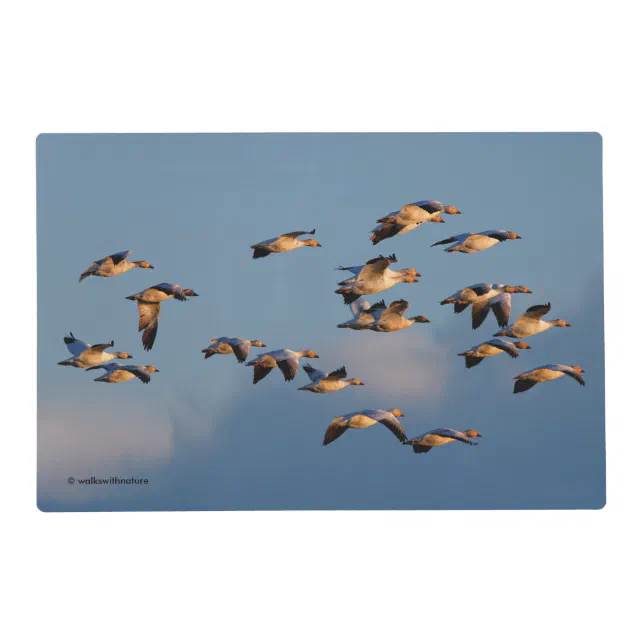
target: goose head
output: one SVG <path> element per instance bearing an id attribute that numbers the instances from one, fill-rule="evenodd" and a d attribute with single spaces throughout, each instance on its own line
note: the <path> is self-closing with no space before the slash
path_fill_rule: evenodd
<path id="1" fill-rule="evenodd" d="M 583 373 L 586 371 L 577 365 L 573 365 L 570 367 L 574 370 L 579 373 Z"/>
<path id="2" fill-rule="evenodd" d="M 421 315 L 416 316 L 412 317 L 409 319 L 411 320 L 418 323 L 430 323 L 430 320 L 425 317 Z"/>
<path id="3" fill-rule="evenodd" d="M 311 350 L 306 350 L 302 352 L 302 357 L 311 358 L 319 358 L 319 357 L 316 353 Z"/>
<path id="4" fill-rule="evenodd" d="M 566 327 L 571 327 L 572 325 L 566 321 L 562 319 L 556 319 L 551 321 L 551 326 Z"/>
<path id="5" fill-rule="evenodd" d="M 314 239 L 305 239 L 307 240 L 303 240 L 303 244 L 307 246 L 316 247 L 321 247 L 321 244 Z"/>
<path id="6" fill-rule="evenodd" d="M 525 350 L 529 350 L 532 348 L 528 344 L 522 341 L 515 343 L 515 347 L 519 349 Z"/>
<path id="7" fill-rule="evenodd" d="M 346 382 L 350 385 L 360 386 L 364 386 L 365 383 L 356 378 L 354 378 L 349 380 Z"/>
<path id="8" fill-rule="evenodd" d="M 393 408 L 387 411 L 391 412 L 390 413 L 396 417 L 404 417 L 404 415 L 399 408 Z"/>
<path id="9" fill-rule="evenodd" d="M 461 211 L 452 205 L 449 205 L 444 208 L 443 212 L 444 212 L 451 215 L 462 214 Z"/>
<path id="10" fill-rule="evenodd" d="M 135 263 L 137 267 L 142 268 L 150 269 L 154 269 L 154 268 L 149 262 L 145 261 L 139 261 Z"/>
<path id="11" fill-rule="evenodd" d="M 189 288 L 187 289 L 183 289 L 183 292 L 185 296 L 190 297 L 195 297 L 199 295 L 191 289 Z"/>
<path id="12" fill-rule="evenodd" d="M 521 239 L 521 237 L 519 235 L 512 231 L 508 231 L 507 235 L 509 239 Z"/>
<path id="13" fill-rule="evenodd" d="M 116 352 L 113 356 L 119 359 L 133 359 L 134 356 L 130 354 L 123 352 Z"/>
<path id="14" fill-rule="evenodd" d="M 464 434 L 469 437 L 473 438 L 478 437 L 482 437 L 482 435 L 473 429 L 470 429 L 466 431 L 465 430 Z"/>
<path id="15" fill-rule="evenodd" d="M 515 288 L 514 286 L 515 292 L 520 293 L 526 293 L 531 294 L 532 292 L 531 290 L 524 286 L 516 286 Z"/>
<path id="16" fill-rule="evenodd" d="M 258 347 L 266 347 L 266 345 L 260 341 L 258 340 L 252 340 L 250 343 L 251 346 Z"/>
<path id="17" fill-rule="evenodd" d="M 155 367 L 152 365 L 146 365 L 146 370 L 149 372 L 159 372 L 159 369 Z"/>

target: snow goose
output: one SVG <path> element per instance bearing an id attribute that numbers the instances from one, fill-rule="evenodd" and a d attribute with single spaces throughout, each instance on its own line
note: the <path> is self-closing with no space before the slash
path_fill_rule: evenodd
<path id="1" fill-rule="evenodd" d="M 501 284 L 490 284 L 478 283 L 464 288 L 441 301 L 440 305 L 454 304 L 454 312 L 459 313 L 465 310 L 468 306 L 472 305 L 472 328 L 476 330 L 482 323 L 492 309 L 500 326 L 506 326 L 509 321 L 511 306 L 511 294 L 533 292 L 525 286 L 512 286 Z"/>
<path id="2" fill-rule="evenodd" d="M 108 343 L 91 345 L 75 338 L 72 332 L 63 338 L 68 351 L 75 357 L 56 363 L 62 366 L 70 366 L 78 368 L 85 368 L 90 367 L 104 363 L 114 359 L 130 359 L 134 356 L 124 352 L 110 352 L 105 350 L 114 346 L 114 342 Z"/>
<path id="3" fill-rule="evenodd" d="M 96 261 L 85 271 L 80 275 L 79 282 L 90 276 L 111 277 L 121 274 L 133 268 L 142 268 L 151 269 L 155 268 L 147 261 L 139 261 L 131 262 L 126 260 L 132 252 L 131 250 L 117 253 Z"/>
<path id="4" fill-rule="evenodd" d="M 575 379 L 580 385 L 585 386 L 585 382 L 579 373 L 585 373 L 583 369 L 577 365 L 570 366 L 559 364 L 547 364 L 522 373 L 514 377 L 516 381 L 514 387 L 514 393 L 520 393 L 526 391 L 541 382 L 546 382 L 557 379 L 565 375 L 567 375 Z"/>
<path id="5" fill-rule="evenodd" d="M 431 245 L 434 246 L 448 244 L 454 244 L 444 251 L 451 252 L 472 253 L 487 249 L 499 243 L 511 239 L 521 239 L 521 237 L 512 231 L 498 230 L 489 230 L 478 233 L 465 233 L 453 236 L 435 243 Z"/>
<path id="6" fill-rule="evenodd" d="M 298 231 L 284 234 L 274 238 L 260 242 L 251 246 L 254 251 L 253 255 L 253 259 L 265 257 L 273 253 L 282 253 L 291 251 L 306 246 L 317 247 L 321 247 L 320 243 L 313 239 L 297 240 L 298 237 L 309 234 L 315 234 L 315 229 L 308 231 Z"/>
<path id="7" fill-rule="evenodd" d="M 362 297 L 349 304 L 354 317 L 346 322 L 337 325 L 338 328 L 349 328 L 355 330 L 366 330 L 386 308 L 384 299 L 371 305 Z"/>
<path id="8" fill-rule="evenodd" d="M 338 391 L 350 385 L 361 386 L 365 384 L 357 378 L 346 379 L 347 372 L 344 366 L 329 373 L 314 369 L 309 363 L 302 366 L 312 383 L 297 389 L 323 394 Z"/>
<path id="9" fill-rule="evenodd" d="M 562 319 L 557 319 L 546 321 L 540 319 L 550 311 L 551 307 L 550 303 L 543 305 L 537 305 L 530 307 L 510 327 L 494 334 L 496 336 L 504 336 L 516 338 L 525 338 L 547 330 L 552 327 L 569 327 L 573 325 Z"/>
<path id="10" fill-rule="evenodd" d="M 323 444 L 325 446 L 336 440 L 349 428 L 360 429 L 369 427 L 377 423 L 381 423 L 393 433 L 400 442 L 404 442 L 407 438 L 403 427 L 397 419 L 405 416 L 398 408 L 394 408 L 387 411 L 378 409 L 369 409 L 336 417 L 329 426 L 326 431 Z"/>
<path id="11" fill-rule="evenodd" d="M 532 348 L 523 341 L 515 343 L 497 338 L 488 341 L 475 346 L 464 352 L 457 355 L 465 357 L 466 368 L 470 368 L 477 365 L 486 358 L 505 352 L 513 358 L 517 358 L 519 349 L 524 350 L 528 350 Z"/>
<path id="12" fill-rule="evenodd" d="M 338 266 L 335 270 L 347 271 L 352 273 L 353 277 L 349 278 L 338 283 L 339 286 L 343 286 L 351 284 L 361 280 L 363 276 L 368 277 L 372 270 L 372 267 L 368 264 L 358 266 L 348 267 Z M 421 277 L 421 274 L 413 268 L 394 270 L 387 268 L 387 275 L 406 277 Z M 395 253 L 387 258 L 392 263 L 398 262 Z M 382 259 L 384 256 L 380 256 L 369 261 L 374 262 L 378 259 Z"/>
<path id="13" fill-rule="evenodd" d="M 158 329 L 158 322 L 160 311 L 160 303 L 168 299 L 173 298 L 181 302 L 186 301 L 187 297 L 195 297 L 199 295 L 191 289 L 182 289 L 179 285 L 170 283 L 161 283 L 146 289 L 133 295 L 125 297 L 126 299 L 137 302 L 139 317 L 138 332 L 143 331 L 142 340 L 144 350 L 149 351 L 153 347 Z"/>
<path id="14" fill-rule="evenodd" d="M 89 367 L 86 371 L 100 369 L 105 369 L 104 375 L 94 379 L 96 382 L 119 383 L 128 381 L 136 377 L 145 384 L 150 383 L 150 373 L 159 372 L 157 368 L 152 365 L 141 366 L 133 365 L 123 365 L 117 362 L 111 362 L 106 364 Z"/>
<path id="15" fill-rule="evenodd" d="M 425 433 L 415 438 L 405 441 L 404 445 L 412 445 L 414 453 L 424 453 L 428 452 L 434 447 L 441 446 L 451 442 L 458 441 L 470 445 L 475 445 L 479 444 L 469 439 L 477 437 L 482 437 L 482 435 L 472 429 L 462 432 L 447 428 L 442 428 Z"/>
<path id="16" fill-rule="evenodd" d="M 252 361 L 248 362 L 246 366 L 254 366 L 254 372 L 253 385 L 257 383 L 267 376 L 273 368 L 278 367 L 284 376 L 284 380 L 288 382 L 294 379 L 299 367 L 299 360 L 301 357 L 314 358 L 320 358 L 317 354 L 310 350 L 294 351 L 287 349 L 282 349 L 258 355 Z"/>
<path id="17" fill-rule="evenodd" d="M 382 255 L 369 261 L 357 274 L 357 279 L 335 291 L 343 296 L 345 304 L 350 304 L 356 300 L 362 295 L 377 293 L 390 288 L 399 283 L 414 283 L 419 281 L 415 278 L 420 274 L 414 269 L 406 269 L 402 271 L 391 271 L 388 267 L 397 260 L 394 254 L 386 258 Z"/>
<path id="18" fill-rule="evenodd" d="M 377 332 L 395 332 L 407 328 L 415 323 L 428 323 L 431 321 L 421 315 L 408 318 L 404 318 L 404 313 L 409 307 L 409 303 L 402 299 L 392 302 L 386 310 L 381 311 L 373 323 L 368 326 L 368 329 Z"/>
<path id="19" fill-rule="evenodd" d="M 201 349 L 205 359 L 217 354 L 229 354 L 234 353 L 236 358 L 239 363 L 244 363 L 248 358 L 250 347 L 266 347 L 266 345 L 258 340 L 254 340 L 250 341 L 244 338 L 228 337 L 221 337 L 216 339 L 212 340 L 211 345 L 205 349 Z"/>

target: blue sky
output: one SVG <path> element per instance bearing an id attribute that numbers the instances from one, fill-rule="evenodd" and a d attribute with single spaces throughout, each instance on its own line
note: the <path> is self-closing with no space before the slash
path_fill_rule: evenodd
<path id="1" fill-rule="evenodd" d="M 39 356 L 38 503 L 42 510 L 267 509 L 598 508 L 605 502 L 601 140 L 597 134 L 510 134 L 274 135 L 41 135 L 37 142 Z M 573 327 L 552 329 L 527 340 L 533 348 L 514 360 L 502 354 L 468 371 L 458 353 L 494 335 L 493 319 L 472 332 L 468 313 L 457 315 L 437 302 L 461 287 L 478 282 L 524 284 L 534 293 L 513 297 L 513 319 L 530 305 L 552 302 L 550 318 L 564 317 Z M 382 294 L 387 302 L 403 297 L 410 302 L 410 315 L 425 314 L 433 322 L 393 334 L 357 333 L 335 327 L 351 315 L 334 290 L 341 275 L 333 267 L 360 263 L 380 253 L 397 253 L 399 268 L 412 266 L 422 273 L 420 284 L 400 285 Z M 262 340 L 270 348 L 314 349 L 321 357 L 314 365 L 327 371 L 342 365 L 367 384 L 322 397 L 296 390 L 308 381 L 303 371 L 288 385 L 277 372 L 253 387 L 251 370 L 225 355 L 204 360 L 199 350 L 221 334 Z M 476 448 L 453 444 L 420 456 L 399 445 L 385 428 L 348 433 L 327 448 L 320 447 L 326 426 L 337 415 L 369 407 L 388 408 L 401 407 L 408 437 L 439 427 L 475 428 L 484 436 Z M 93 382 L 92 373 L 55 365 L 68 356 L 62 338 L 68 331 L 91 343 L 114 340 L 117 348 L 134 354 L 136 364 L 153 364 L 161 370 L 147 387 L 136 381 L 112 387 Z M 456 205 L 464 213 L 372 247 L 369 236 L 377 218 L 419 198 Z M 124 297 L 161 281 L 177 282 L 201 295 L 183 304 L 173 301 L 163 304 L 157 341 L 151 353 L 142 350 L 135 305 Z M 581 365 L 586 371 L 586 388 L 566 378 L 514 396 L 512 375 L 549 361 Z M 448 254 L 430 244 L 453 234 L 494 228 L 513 230 L 523 237 L 472 255 Z M 253 261 L 249 245 L 284 232 L 314 228 L 322 246 Z M 154 271 L 136 269 L 114 279 L 76 279 L 94 260 L 127 248 L 156 267 Z M 90 476 L 148 476 L 147 488 L 69 486 L 66 479 Z"/>

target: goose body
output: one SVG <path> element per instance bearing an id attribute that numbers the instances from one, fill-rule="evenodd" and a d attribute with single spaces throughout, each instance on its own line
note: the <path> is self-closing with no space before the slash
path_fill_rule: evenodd
<path id="1" fill-rule="evenodd" d="M 568 375 L 584 386 L 585 382 L 580 374 L 585 372 L 582 368 L 576 365 L 569 366 L 560 364 L 547 364 L 522 373 L 514 377 L 516 381 L 514 387 L 514 393 L 520 393 L 529 389 L 539 383 L 548 382 L 562 377 Z"/>
<path id="2" fill-rule="evenodd" d="M 509 239 L 521 239 L 521 237 L 512 231 L 498 230 L 489 230 L 478 233 L 465 233 L 453 236 L 435 243 L 431 246 L 453 244 L 444 251 L 451 252 L 472 253 L 487 249 L 501 242 L 507 241 Z"/>
<path id="3" fill-rule="evenodd" d="M 381 423 L 391 431 L 399 441 L 403 442 L 407 440 L 404 429 L 397 418 L 405 416 L 397 407 L 389 410 L 371 409 L 364 410 L 336 417 L 328 427 L 324 438 L 323 445 L 327 445 L 339 438 L 347 429 L 363 429 Z"/>
<path id="4" fill-rule="evenodd" d="M 86 370 L 105 369 L 105 374 L 93 380 L 98 382 L 119 383 L 129 381 L 136 377 L 145 384 L 150 383 L 150 373 L 160 371 L 152 365 L 141 366 L 133 365 L 123 365 L 117 362 L 111 362 L 109 363 L 90 367 Z"/>
<path id="5" fill-rule="evenodd" d="M 258 340 L 248 340 L 243 338 L 231 337 L 222 337 L 212 340 L 211 346 L 201 350 L 204 355 L 205 360 L 216 354 L 234 354 L 239 363 L 243 363 L 247 360 L 249 353 L 250 347 L 265 347 L 265 344 Z"/>
<path id="6" fill-rule="evenodd" d="M 379 310 L 373 321 L 367 328 L 370 330 L 378 332 L 395 332 L 409 327 L 417 322 L 422 323 L 427 323 L 431 322 L 424 316 L 417 316 L 410 318 L 405 318 L 404 313 L 409 307 L 409 303 L 401 299 L 391 303 L 389 307 L 384 310 Z"/>
<path id="7" fill-rule="evenodd" d="M 532 348 L 524 342 L 518 342 L 514 343 L 500 338 L 494 338 L 475 346 L 464 352 L 457 355 L 465 357 L 466 368 L 474 367 L 486 358 L 505 352 L 513 358 L 518 358 L 518 349 L 527 350 Z"/>
<path id="8" fill-rule="evenodd" d="M 497 337 L 503 336 L 517 338 L 525 338 L 547 330 L 553 327 L 570 327 L 571 324 L 562 319 L 549 320 L 549 321 L 542 320 L 542 317 L 550 311 L 551 307 L 550 303 L 543 305 L 536 305 L 529 308 L 508 328 L 496 333 Z"/>
<path id="9" fill-rule="evenodd" d="M 413 449 L 415 453 L 424 453 L 429 452 L 432 448 L 450 443 L 456 441 L 471 445 L 478 445 L 471 438 L 483 436 L 474 430 L 469 430 L 462 432 L 447 428 L 441 428 L 426 433 L 417 437 L 405 441 L 404 445 L 412 445 Z"/>
<path id="10" fill-rule="evenodd" d="M 119 275 L 128 271 L 134 268 L 144 268 L 151 269 L 155 268 L 146 261 L 140 261 L 130 262 L 127 259 L 132 252 L 131 250 L 117 253 L 96 261 L 80 275 L 79 282 L 90 276 L 111 277 Z"/>
<path id="11" fill-rule="evenodd" d="M 532 293 L 526 286 L 512 286 L 501 284 L 491 284 L 479 283 L 464 288 L 441 301 L 440 305 L 453 304 L 455 313 L 459 313 L 465 310 L 468 306 L 472 305 L 472 328 L 476 330 L 482 323 L 492 309 L 500 327 L 508 325 L 511 308 L 511 294 L 520 293 Z"/>
<path id="12" fill-rule="evenodd" d="M 419 280 L 415 278 L 421 275 L 413 268 L 397 271 L 390 271 L 389 266 L 397 261 L 395 254 L 388 257 L 380 256 L 371 260 L 361 267 L 340 267 L 340 270 L 350 270 L 356 277 L 335 291 L 343 296 L 345 304 L 350 304 L 364 295 L 377 293 L 386 290 L 399 283 L 413 283 Z"/>
<path id="13" fill-rule="evenodd" d="M 350 385 L 365 385 L 358 379 L 354 378 L 346 379 L 347 373 L 345 366 L 329 373 L 314 369 L 310 364 L 305 364 L 303 368 L 309 377 L 311 384 L 298 388 L 298 390 L 303 390 L 315 393 L 329 393 L 338 391 Z"/>
<path id="14" fill-rule="evenodd" d="M 108 362 L 115 359 L 130 359 L 134 356 L 124 352 L 112 352 L 106 350 L 114 346 L 114 342 L 101 344 L 91 345 L 75 338 L 71 332 L 69 335 L 64 337 L 64 341 L 67 348 L 73 357 L 58 363 L 58 365 L 65 366 L 70 366 L 78 368 L 86 368 Z"/>
<path id="15" fill-rule="evenodd" d="M 311 350 L 295 351 L 287 349 L 282 349 L 258 355 L 251 361 L 247 363 L 247 366 L 254 366 L 254 372 L 253 384 L 256 384 L 270 373 L 273 368 L 278 367 L 282 373 L 285 381 L 292 381 L 295 377 L 299 368 L 299 360 L 301 357 L 314 358 L 320 357 Z"/>
<path id="16" fill-rule="evenodd" d="M 139 317 L 138 332 L 143 331 L 142 340 L 144 350 L 148 351 L 152 349 L 155 341 L 158 330 L 158 321 L 160 313 L 160 303 L 168 299 L 173 298 L 182 302 L 186 301 L 187 297 L 195 297 L 199 295 L 191 289 L 182 289 L 179 285 L 170 283 L 161 283 L 125 298 L 137 302 Z"/>
<path id="17" fill-rule="evenodd" d="M 308 231 L 297 231 L 281 235 L 277 237 L 260 242 L 251 246 L 254 252 L 253 259 L 265 257 L 271 254 L 277 254 L 291 251 L 306 246 L 321 247 L 320 243 L 313 239 L 298 240 L 299 236 L 311 234 L 315 234 L 315 229 Z"/>

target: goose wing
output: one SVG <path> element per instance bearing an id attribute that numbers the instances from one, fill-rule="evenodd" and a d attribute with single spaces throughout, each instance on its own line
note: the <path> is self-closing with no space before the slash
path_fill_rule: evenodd
<path id="1" fill-rule="evenodd" d="M 168 295 L 172 296 L 176 299 L 180 301 L 185 301 L 186 297 L 183 291 L 179 285 L 168 283 L 161 283 L 150 288 L 158 290 Z"/>
<path id="2" fill-rule="evenodd" d="M 250 343 L 246 340 L 238 338 L 228 338 L 228 343 L 232 350 L 236 358 L 239 363 L 243 363 L 247 360 L 249 353 L 250 347 Z"/>
<path id="3" fill-rule="evenodd" d="M 107 256 L 104 260 L 99 260 L 104 262 L 106 266 L 110 264 L 116 265 L 125 260 L 132 252 L 131 250 L 127 251 L 124 251 Z"/>
<path id="4" fill-rule="evenodd" d="M 582 377 L 579 372 L 566 365 L 551 365 L 551 369 L 559 371 L 573 378 L 583 386 L 585 386 L 585 381 Z"/>
<path id="5" fill-rule="evenodd" d="M 309 235 L 315 234 L 315 229 L 314 229 L 310 231 L 297 231 L 288 233 L 281 235 L 280 234 L 280 238 L 296 238 L 303 235 Z"/>
<path id="6" fill-rule="evenodd" d="M 64 339 L 65 344 L 69 352 L 76 357 L 80 356 L 86 350 L 90 349 L 91 345 L 75 338 L 71 332 L 70 332 L 69 336 L 65 336 Z"/>
<path id="7" fill-rule="evenodd" d="M 303 369 L 307 374 L 311 382 L 315 383 L 322 379 L 326 378 L 331 374 L 316 369 L 309 364 L 311 363 L 306 363 L 308 364 L 303 365 Z"/>
<path id="8" fill-rule="evenodd" d="M 293 380 L 295 377 L 299 368 L 299 360 L 296 354 L 285 359 L 278 361 L 277 364 L 284 377 L 284 380 L 288 382 Z"/>
<path id="9" fill-rule="evenodd" d="M 89 349 L 87 349 L 88 352 L 95 353 L 101 353 L 107 349 L 108 349 L 114 346 L 114 341 L 110 342 L 112 343 L 106 343 L 91 345 Z"/>
<path id="10" fill-rule="evenodd" d="M 490 310 L 490 304 L 488 300 L 481 302 L 476 302 L 472 304 L 472 328 L 477 330 L 485 320 Z"/>
<path id="11" fill-rule="evenodd" d="M 418 206 L 430 214 L 438 211 L 442 209 L 443 205 L 440 201 L 432 200 L 423 200 L 414 202 L 410 205 Z"/>
<path id="12" fill-rule="evenodd" d="M 354 316 L 358 316 L 360 313 L 369 309 L 371 305 L 369 303 L 366 299 L 362 297 L 355 301 L 350 304 L 350 309 Z"/>
<path id="13" fill-rule="evenodd" d="M 160 312 L 160 303 L 150 303 L 137 301 L 139 317 L 138 331 L 144 331 L 142 338 L 144 349 L 148 351 L 153 347 L 158 329 L 158 320 Z"/>
<path id="14" fill-rule="evenodd" d="M 409 303 L 402 299 L 392 302 L 389 307 L 378 316 L 378 321 L 384 321 L 388 319 L 397 318 L 402 318 L 405 312 L 409 307 Z"/>
<path id="15" fill-rule="evenodd" d="M 518 350 L 514 343 L 504 340 L 500 338 L 494 338 L 486 342 L 486 344 L 497 347 L 505 352 L 513 358 L 517 358 L 519 354 Z"/>
<path id="16" fill-rule="evenodd" d="M 543 305 L 535 305 L 529 308 L 521 315 L 519 319 L 524 318 L 539 320 L 550 311 L 551 307 L 550 303 Z"/>
<path id="17" fill-rule="evenodd" d="M 461 432 L 452 429 L 444 428 L 440 428 L 429 433 L 447 438 L 451 438 L 458 441 L 471 445 L 476 445 L 477 443 L 473 441 L 468 437 Z"/>
<path id="18" fill-rule="evenodd" d="M 144 367 L 132 365 L 127 365 L 119 368 L 122 370 L 130 372 L 134 375 L 145 384 L 149 383 L 151 378 L 149 372 Z"/>
<path id="19" fill-rule="evenodd" d="M 398 261 L 395 254 L 387 257 L 381 255 L 368 261 L 364 268 L 360 273 L 358 279 L 362 281 L 369 280 L 382 277 L 386 269 L 393 263 Z"/>
<path id="20" fill-rule="evenodd" d="M 332 422 L 327 428 L 323 442 L 323 446 L 327 445 L 334 441 L 338 438 L 348 429 L 346 416 L 339 416 L 334 418 Z"/>
<path id="21" fill-rule="evenodd" d="M 403 427 L 394 415 L 390 412 L 382 410 L 368 410 L 361 413 L 384 425 L 386 427 L 394 434 L 399 441 L 404 442 L 407 438 Z"/>
<path id="22" fill-rule="evenodd" d="M 508 326 L 511 309 L 511 295 L 508 293 L 502 293 L 489 300 L 490 306 L 497 320 L 499 327 L 503 327 Z"/>
<path id="23" fill-rule="evenodd" d="M 335 370 L 328 374 L 325 374 L 324 379 L 333 381 L 336 380 L 340 380 L 348 375 L 345 367 L 344 366 Z"/>
<path id="24" fill-rule="evenodd" d="M 500 242 L 505 242 L 508 238 L 508 231 L 502 230 L 488 230 L 476 234 L 486 236 L 497 240 Z"/>

